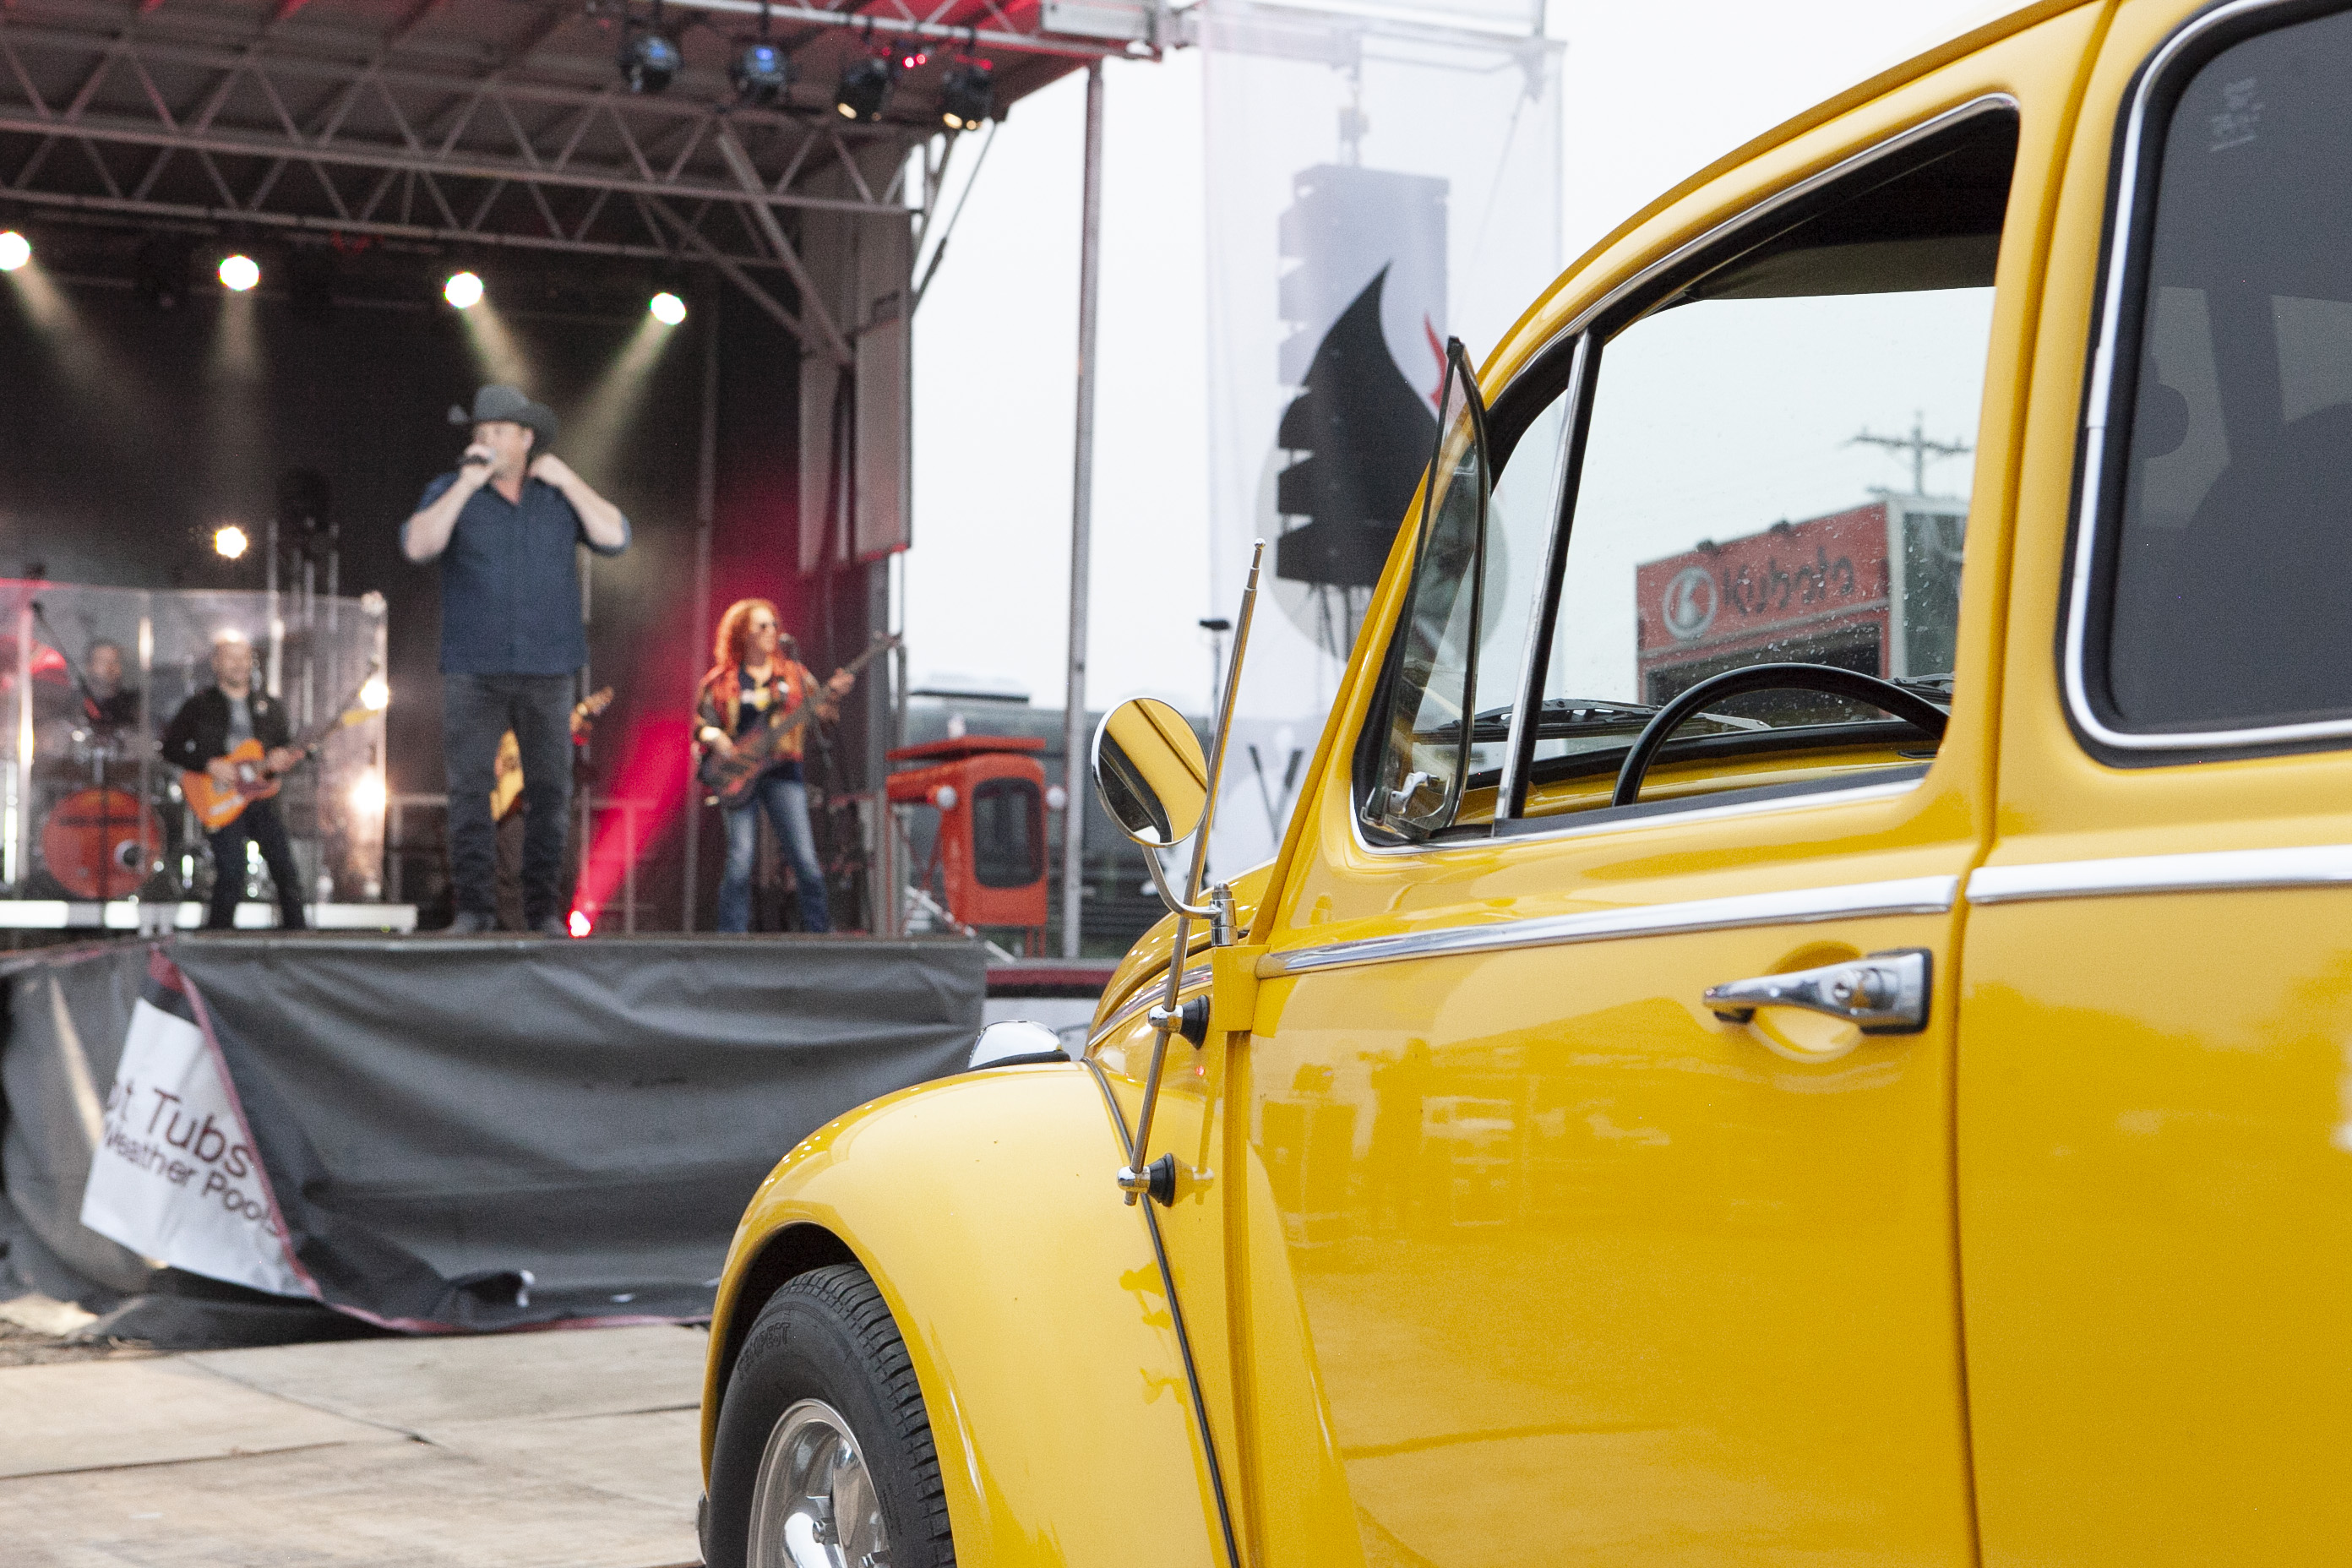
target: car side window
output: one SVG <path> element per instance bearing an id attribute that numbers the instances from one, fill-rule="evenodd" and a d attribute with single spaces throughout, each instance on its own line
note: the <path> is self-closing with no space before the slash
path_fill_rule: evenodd
<path id="1" fill-rule="evenodd" d="M 2344 624 L 2345 584 L 2352 575 L 2352 209 L 2333 195 L 2352 177 L 2352 15 L 2339 14 L 2231 39 L 2221 32 L 2147 86 L 2110 307 L 2113 408 L 2085 477 L 2087 578 L 2069 635 L 2069 676 L 2079 720 L 2117 744 L 2143 748 L 2352 734 L 2352 639 Z"/>
<path id="2" fill-rule="evenodd" d="M 1395 838 L 1418 839 L 1451 823 L 1460 805 L 1469 769 L 1472 727 L 1467 721 L 1476 684 L 1490 479 L 1483 405 L 1466 354 L 1457 340 L 1448 344 L 1447 369 L 1441 391 L 1436 447 L 1423 491 L 1412 573 L 1389 654 L 1381 694 L 1366 740 L 1376 746 L 1360 784 L 1360 814 L 1367 827 Z"/>
<path id="3" fill-rule="evenodd" d="M 1528 825 L 1612 806 L 1628 749 L 1662 706 L 1704 682 L 1761 664 L 1811 667 L 1790 685 L 1707 700 L 1664 744 L 1628 811 L 1656 812 L 1745 786 L 1816 787 L 1916 775 L 1934 751 L 1935 736 L 1856 695 L 1839 671 L 1875 678 L 1948 709 L 1978 417 L 1990 343 L 1994 268 L 2017 143 L 2014 110 L 2002 104 L 1987 108 L 1863 165 L 1779 219 L 1766 218 L 1592 328 L 1597 361 L 1558 593 L 1518 809 Z"/>

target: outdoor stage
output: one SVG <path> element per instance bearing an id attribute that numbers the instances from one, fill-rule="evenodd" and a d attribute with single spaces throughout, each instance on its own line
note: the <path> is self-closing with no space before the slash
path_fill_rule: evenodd
<path id="1" fill-rule="evenodd" d="M 10 1022 L 0 1064 L 8 1116 L 0 1160 L 15 1236 L 7 1261 L 20 1286 L 99 1311 L 130 1301 L 105 1331 L 185 1345 L 319 1335 L 321 1303 L 346 1320 L 414 1333 L 498 1330 L 564 1322 L 693 1321 L 707 1316 L 729 1237 L 756 1184 L 780 1157 L 825 1121 L 876 1096 L 962 1069 L 984 1014 L 984 949 L 962 939 L 627 937 L 583 941 L 312 935 L 111 940 L 19 956 L 0 971 Z M 237 1288 L 187 1290 L 192 1275 Z"/>

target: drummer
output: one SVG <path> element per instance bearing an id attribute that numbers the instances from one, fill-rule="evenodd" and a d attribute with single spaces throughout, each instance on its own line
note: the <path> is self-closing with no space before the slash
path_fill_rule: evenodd
<path id="1" fill-rule="evenodd" d="M 87 721 L 100 731 L 115 731 L 133 727 L 138 723 L 140 705 L 138 690 L 125 684 L 125 658 L 121 646 L 110 640 L 100 640 L 90 644 L 84 660 L 88 689 L 82 704 Z"/>

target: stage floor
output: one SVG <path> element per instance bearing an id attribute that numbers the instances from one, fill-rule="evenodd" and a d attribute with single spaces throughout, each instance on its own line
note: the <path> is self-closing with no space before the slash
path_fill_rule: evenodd
<path id="1" fill-rule="evenodd" d="M 173 930 L 193 931 L 201 927 L 206 916 L 206 905 L 194 900 L 156 902 L 32 900 L 0 900 L 0 930 L 76 930 L 129 931 L 159 935 Z M 416 925 L 417 909 L 414 904 L 361 903 L 317 903 L 306 907 L 312 930 L 360 932 L 411 932 Z M 238 930 L 253 931 L 275 929 L 279 916 L 276 905 L 248 900 L 238 905 L 234 918 Z"/>
<path id="2" fill-rule="evenodd" d="M 0 1367 L 0 1517 L 7 1520 L 7 1562 L 28 1568 L 150 1560 L 196 1568 L 299 1563 L 323 1568 L 682 1568 L 700 1563 L 692 1521 L 699 1484 L 697 1412 L 707 1334 L 694 1328 L 632 1327 L 478 1337 L 376 1340 Z"/>

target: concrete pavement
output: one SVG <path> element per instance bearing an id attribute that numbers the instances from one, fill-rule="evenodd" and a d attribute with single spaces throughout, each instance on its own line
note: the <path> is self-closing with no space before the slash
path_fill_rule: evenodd
<path id="1" fill-rule="evenodd" d="M 11 1568 L 94 1568 L 169 1563 L 176 1568 L 679 1568 L 698 1563 L 691 1521 L 699 1484 L 696 1415 L 706 1334 L 697 1329 L 639 1327 L 443 1339 L 384 1339 L 0 1368 L 0 1511 Z"/>

